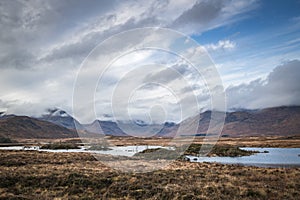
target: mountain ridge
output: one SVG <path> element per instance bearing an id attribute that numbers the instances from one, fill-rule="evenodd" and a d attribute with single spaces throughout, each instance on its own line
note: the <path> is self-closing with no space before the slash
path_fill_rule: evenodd
<path id="1" fill-rule="evenodd" d="M 7 117 L 0 117 L 0 136 L 9 138 L 14 139 L 48 139 L 65 138 L 69 138 L 78 137 L 76 132 L 72 130 L 66 128 L 62 126 L 57 125 L 50 122 L 39 120 L 31 117 L 25 116 L 11 116 Z"/>
<path id="2" fill-rule="evenodd" d="M 86 133 L 100 134 L 110 136 L 129 136 L 119 127 L 117 122 L 100 120 L 96 120 L 90 124 L 81 124 L 69 114 L 61 110 L 55 109 L 39 118 L 35 118 L 26 116 L 6 115 L 1 115 L 0 120 L 0 136 L 4 136 L 14 138 L 54 138 L 77 137 L 76 130 Z M 230 112 L 226 112 L 225 123 L 221 134 L 232 137 L 259 136 L 281 136 L 300 135 L 300 106 L 281 106 L 255 110 L 241 110 Z M 198 128 L 197 133 L 190 133 L 190 130 L 186 130 L 186 135 L 194 134 L 197 136 L 206 136 L 212 111 L 205 111 L 196 116 L 186 119 L 179 123 L 170 122 L 166 122 L 160 126 L 161 128 L 159 132 L 154 136 L 159 137 L 174 137 L 178 129 L 183 123 L 190 124 L 198 123 L 199 127 Z M 143 123 L 141 127 L 155 125 L 148 125 Z"/>

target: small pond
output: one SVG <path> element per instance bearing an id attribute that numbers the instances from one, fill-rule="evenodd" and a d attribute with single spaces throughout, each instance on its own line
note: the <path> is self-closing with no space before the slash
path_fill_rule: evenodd
<path id="1" fill-rule="evenodd" d="M 244 147 L 243 150 L 253 151 L 257 151 L 261 152 L 250 156 L 234 157 L 206 157 L 186 156 L 193 162 L 215 162 L 225 164 L 237 164 L 250 166 L 267 167 L 290 167 L 295 166 L 300 167 L 300 148 L 264 148 L 248 147 Z"/>
<path id="2" fill-rule="evenodd" d="M 41 150 L 39 146 L 29 146 L 31 147 L 18 146 L 0 147 L 0 150 L 26 150 L 30 151 L 34 150 L 38 151 L 55 152 L 88 152 L 93 153 L 106 154 L 120 156 L 132 156 L 136 153 L 141 152 L 147 149 L 165 148 L 166 149 L 170 150 L 174 150 L 174 147 L 168 147 L 149 145 L 140 145 L 138 146 L 122 146 L 110 147 L 109 146 L 110 150 L 88 150 L 90 146 L 80 146 L 79 145 L 80 149 L 60 149 L 56 150 L 48 149 L 42 149 Z"/>

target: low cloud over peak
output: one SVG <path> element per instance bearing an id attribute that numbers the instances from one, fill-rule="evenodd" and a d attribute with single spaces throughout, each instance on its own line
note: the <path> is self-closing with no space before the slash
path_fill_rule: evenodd
<path id="1" fill-rule="evenodd" d="M 299 82 L 300 78 L 300 60 L 294 60 L 283 63 L 272 70 L 265 80 L 259 79 L 253 81 L 248 84 L 242 84 L 234 87 L 230 87 L 226 90 L 228 105 L 229 108 L 247 108 L 251 109 L 269 107 L 285 105 L 300 105 L 300 86 Z"/>

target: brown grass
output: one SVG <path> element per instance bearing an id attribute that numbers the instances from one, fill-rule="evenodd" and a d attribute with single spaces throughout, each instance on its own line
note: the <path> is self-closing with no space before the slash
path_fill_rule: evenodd
<path id="1" fill-rule="evenodd" d="M 230 137 L 228 138 L 220 137 L 218 141 L 218 145 L 230 145 L 244 147 L 288 147 L 293 148 L 291 147 L 296 147 L 300 148 L 300 135 L 296 136 L 291 136 L 287 137 L 281 136 L 256 137 Z M 118 146 L 139 145 L 158 145 L 165 146 L 176 145 L 176 143 L 183 143 L 187 140 L 184 137 L 181 142 L 179 138 L 175 141 L 171 138 L 147 138 L 125 137 L 117 137 L 105 136 L 106 140 L 112 145 Z M 49 143 L 65 142 L 70 143 L 79 143 L 82 141 L 78 138 L 69 138 L 65 139 L 18 139 L 19 144 L 25 143 L 34 144 L 46 142 Z M 199 144 L 203 142 L 204 137 L 196 137 L 193 139 L 193 143 L 199 143 Z M 188 141 L 192 141 L 189 138 Z"/>
<path id="2" fill-rule="evenodd" d="M 282 148 L 288 147 L 293 148 L 291 147 L 296 147 L 300 148 L 300 136 L 281 137 L 277 136 L 271 136 L 269 137 L 244 137 L 228 138 L 224 138 L 220 137 L 218 141 L 218 145 L 230 145 L 244 147 L 284 147 Z M 116 145 L 158 145 L 165 146 L 176 145 L 180 143 L 184 144 L 186 141 L 190 141 L 192 140 L 183 138 L 182 141 L 180 139 L 172 140 L 172 138 L 145 138 L 125 137 L 108 137 L 107 139 L 111 144 Z M 192 143 L 197 143 L 199 144 L 203 142 L 204 137 L 195 137 Z"/>
<path id="3" fill-rule="evenodd" d="M 268 168 L 246 167 L 234 165 L 211 164 L 205 163 L 193 163 L 178 161 L 172 163 L 164 169 L 145 173 L 126 173 L 113 170 L 96 160 L 92 155 L 84 153 L 53 153 L 30 151 L 0 151 L 0 199 L 115 199 L 297 199 L 300 195 L 300 168 L 294 168 L 285 169 L 279 168 Z"/>

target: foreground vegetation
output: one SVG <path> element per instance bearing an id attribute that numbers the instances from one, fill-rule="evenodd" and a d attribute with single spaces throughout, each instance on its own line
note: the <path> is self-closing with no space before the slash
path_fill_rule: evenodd
<path id="1" fill-rule="evenodd" d="M 184 156 L 187 155 L 198 156 L 201 151 L 201 144 L 194 144 L 194 143 L 190 145 L 185 145 L 181 147 L 176 148 L 176 150 L 170 150 L 162 148 L 151 149 L 147 149 L 141 152 L 135 154 L 135 157 L 147 159 L 176 159 L 180 160 L 184 159 Z M 238 146 L 224 145 L 216 145 L 214 146 L 210 146 L 211 150 L 208 154 L 208 156 L 230 157 L 250 156 L 251 155 L 252 155 L 259 152 L 257 151 L 248 151 L 240 149 Z M 181 155 L 183 151 L 184 153 L 185 154 Z"/>
<path id="2" fill-rule="evenodd" d="M 277 168 L 268 168 L 246 167 L 234 165 L 228 165 L 201 163 L 192 163 L 180 161 L 176 161 L 164 169 L 145 173 L 125 173 L 110 169 L 100 162 L 95 159 L 92 155 L 85 153 L 56 153 L 29 151 L 0 151 L 0 199 L 52 199 L 56 198 L 60 199 L 297 199 L 300 195 L 300 168 L 294 168 L 287 169 Z"/>

